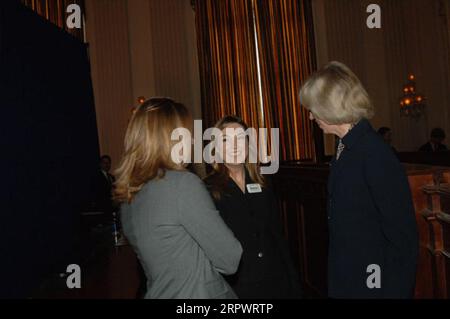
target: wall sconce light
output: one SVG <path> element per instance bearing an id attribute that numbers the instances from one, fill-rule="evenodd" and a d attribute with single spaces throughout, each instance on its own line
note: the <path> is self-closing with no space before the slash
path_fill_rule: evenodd
<path id="1" fill-rule="evenodd" d="M 143 96 L 139 96 L 137 101 L 138 101 L 139 104 L 143 104 L 146 100 L 147 99 Z"/>
<path id="2" fill-rule="evenodd" d="M 412 74 L 408 76 L 408 80 L 407 84 L 403 87 L 403 95 L 400 99 L 400 112 L 402 116 L 408 116 L 417 119 L 422 115 L 425 109 L 425 103 L 426 97 L 420 94 L 416 93 L 416 82 L 415 84 L 416 77 Z"/>

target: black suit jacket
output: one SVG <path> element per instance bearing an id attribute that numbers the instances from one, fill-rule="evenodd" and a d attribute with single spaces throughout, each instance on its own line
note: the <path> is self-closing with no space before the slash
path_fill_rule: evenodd
<path id="1" fill-rule="evenodd" d="M 446 145 L 442 144 L 438 144 L 436 150 L 434 150 L 431 144 L 431 142 L 427 142 L 426 144 L 422 145 L 419 149 L 420 152 L 435 152 L 448 151 L 448 149 Z"/>
<path id="2" fill-rule="evenodd" d="M 328 188 L 329 256 L 329 296 L 333 298 L 409 298 L 413 296 L 418 254 L 418 236 L 414 210 L 408 182 L 404 169 L 390 148 L 373 129 L 367 120 L 362 120 L 342 139 L 345 147 L 339 160 L 332 159 Z M 381 272 L 381 288 L 369 288 L 367 282 L 373 271 L 367 268 L 371 265 L 379 265 Z"/>
<path id="3" fill-rule="evenodd" d="M 101 170 L 96 172 L 93 178 L 91 188 L 93 206 L 97 209 L 106 213 L 111 213 L 113 209 L 112 192 L 113 184 L 115 180 L 114 176 L 108 173 L 107 172 L 108 178 L 105 175 Z"/>
<path id="4" fill-rule="evenodd" d="M 293 265 L 287 243 L 283 236 L 280 216 L 276 199 L 270 187 L 263 187 L 261 193 L 243 193 L 237 185 L 230 178 L 222 198 L 215 202 L 222 218 L 232 231 L 243 247 L 243 253 L 237 273 L 225 278 L 239 297 L 245 299 L 252 298 L 263 299 L 286 298 L 299 298 L 302 294 L 297 271 Z M 246 172 L 246 184 L 254 183 Z M 213 179 L 207 177 L 205 181 L 210 187 Z"/>

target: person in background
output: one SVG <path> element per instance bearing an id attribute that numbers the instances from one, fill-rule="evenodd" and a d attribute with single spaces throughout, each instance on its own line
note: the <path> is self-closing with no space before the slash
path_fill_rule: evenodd
<path id="1" fill-rule="evenodd" d="M 428 142 L 420 147 L 419 150 L 421 152 L 435 152 L 448 151 L 447 145 L 443 144 L 443 143 L 446 137 L 445 131 L 441 128 L 436 128 L 432 129 L 429 142 Z"/>
<path id="2" fill-rule="evenodd" d="M 112 199 L 112 194 L 113 186 L 115 181 L 115 177 L 110 173 L 111 165 L 111 157 L 108 155 L 103 155 L 100 159 L 99 164 L 99 168 L 93 179 L 92 186 L 93 204 L 94 208 L 104 213 L 109 217 L 112 212 L 114 207 Z"/>
<path id="3" fill-rule="evenodd" d="M 225 116 L 214 126 L 222 131 L 223 150 L 219 151 L 216 143 L 215 151 L 219 153 L 220 160 L 212 164 L 213 171 L 204 179 L 215 201 L 216 206 L 224 220 L 244 247 L 241 263 L 236 274 L 225 277 L 228 282 L 239 297 L 245 299 L 257 299 L 300 298 L 302 294 L 297 271 L 293 266 L 287 242 L 282 233 L 281 217 L 276 199 L 268 182 L 260 173 L 260 168 L 258 164 L 249 162 L 249 140 L 245 133 L 247 126 L 240 118 L 233 116 Z"/>
<path id="4" fill-rule="evenodd" d="M 377 132 L 382 138 L 387 145 L 389 145 L 394 153 L 397 154 L 397 150 L 392 145 L 392 132 L 390 128 L 388 127 L 380 127 Z"/>
<path id="5" fill-rule="evenodd" d="M 192 128 L 192 119 L 186 107 L 168 98 L 151 98 L 138 107 L 132 116 L 127 129 L 124 144 L 124 154 L 117 172 L 117 180 L 114 195 L 115 200 L 120 203 L 121 217 L 124 234 L 135 251 L 147 278 L 147 286 L 145 298 L 182 299 L 236 298 L 235 294 L 220 274 L 232 274 L 237 270 L 242 252 L 242 246 L 221 218 L 204 184 L 197 176 L 186 169 L 187 160 L 172 154 L 172 150 L 180 142 L 172 140 L 171 136 L 175 129 Z M 191 147 L 191 141 L 182 140 L 183 147 L 181 155 L 185 155 L 184 151 Z"/>
<path id="6" fill-rule="evenodd" d="M 310 119 L 315 120 L 324 133 L 335 135 L 339 138 L 337 152 L 330 165 L 330 173 L 328 183 L 328 217 L 329 239 L 328 274 L 328 292 L 330 298 L 412 298 L 414 293 L 418 255 L 418 235 L 414 208 L 408 181 L 403 167 L 390 148 L 376 133 L 368 120 L 374 115 L 374 108 L 366 91 L 357 76 L 344 64 L 337 62 L 331 62 L 311 76 L 304 84 L 300 91 L 301 104 L 310 111 Z"/>

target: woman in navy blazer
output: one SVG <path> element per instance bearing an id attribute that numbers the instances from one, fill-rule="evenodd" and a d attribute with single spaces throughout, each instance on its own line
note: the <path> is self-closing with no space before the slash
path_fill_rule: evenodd
<path id="1" fill-rule="evenodd" d="M 404 169 L 388 145 L 384 143 L 367 120 L 373 115 L 374 110 L 367 93 L 354 73 L 346 66 L 337 62 L 331 62 L 312 76 L 301 89 L 300 98 L 303 105 L 310 110 L 310 118 L 316 121 L 324 132 L 338 136 L 337 152 L 331 163 L 328 185 L 329 256 L 328 265 L 328 289 L 330 298 L 412 298 L 414 292 L 418 251 L 418 237 L 414 209 L 408 182 Z"/>

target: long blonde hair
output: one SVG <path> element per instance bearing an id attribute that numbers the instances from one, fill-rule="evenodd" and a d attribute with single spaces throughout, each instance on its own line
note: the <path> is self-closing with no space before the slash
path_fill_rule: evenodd
<path id="1" fill-rule="evenodd" d="M 228 169 L 224 163 L 219 163 L 215 162 L 211 164 L 212 170 L 206 177 L 205 181 L 209 189 L 211 194 L 215 200 L 220 200 L 223 194 L 226 190 L 227 184 L 230 178 Z M 266 185 L 264 177 L 260 173 L 260 167 L 258 163 L 250 163 L 247 156 L 245 163 L 245 168 L 247 171 L 251 180 L 254 182 L 258 183 L 262 186 Z M 217 122 L 214 127 L 223 130 L 229 124 L 236 123 L 243 127 L 244 131 L 248 129 L 247 125 L 240 117 L 229 115 L 224 117 Z"/>
<path id="2" fill-rule="evenodd" d="M 168 98 L 151 98 L 137 108 L 131 118 L 126 131 L 124 142 L 124 153 L 119 166 L 115 172 L 117 179 L 113 196 L 114 200 L 119 203 L 127 202 L 130 203 L 136 194 L 141 190 L 145 183 L 153 179 L 162 178 L 167 170 L 182 170 L 185 168 L 180 164 L 176 164 L 171 157 L 171 149 L 177 142 L 171 140 L 171 135 L 173 130 L 180 127 L 186 127 L 190 118 L 189 112 L 185 106 Z"/>

